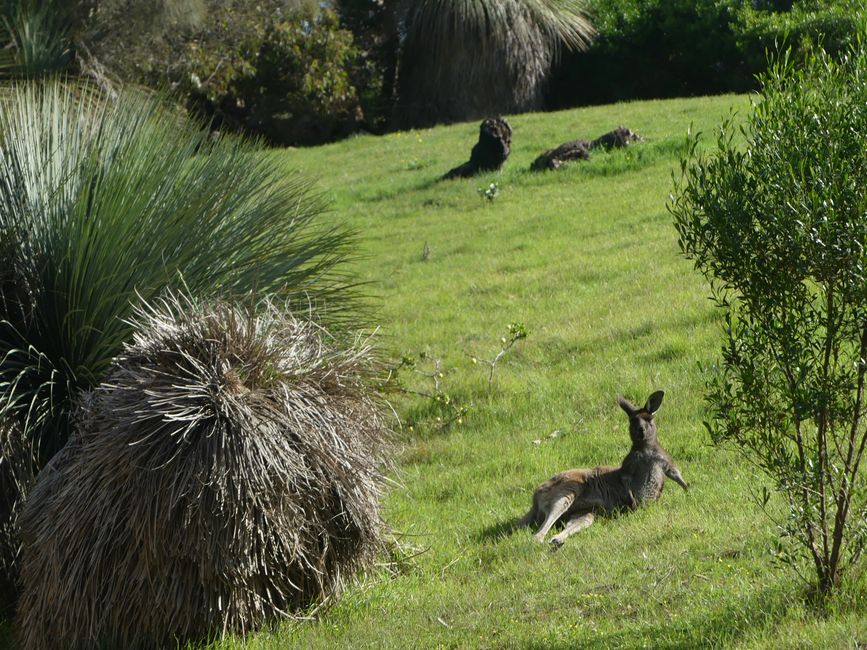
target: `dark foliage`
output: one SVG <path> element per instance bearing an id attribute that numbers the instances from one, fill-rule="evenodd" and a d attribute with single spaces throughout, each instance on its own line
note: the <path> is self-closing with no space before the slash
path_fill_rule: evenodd
<path id="1" fill-rule="evenodd" d="M 861 1 L 803 0 L 788 1 L 704 0 L 595 0 L 591 17 L 599 34 L 587 53 L 566 53 L 552 79 L 547 98 L 548 107 L 555 108 L 645 98 L 683 96 L 742 91 L 758 87 L 754 76 L 767 68 L 767 53 L 792 46 L 794 59 L 802 59 L 812 43 L 821 42 L 825 50 L 834 55 L 843 51 L 867 25 L 867 9 Z"/>
<path id="2" fill-rule="evenodd" d="M 741 0 L 595 0 L 591 17 L 598 33 L 594 42 L 586 53 L 566 53 L 552 80 L 548 97 L 549 106 L 557 108 L 576 105 L 622 101 L 628 99 L 706 94 L 750 87 L 752 71 L 743 68 L 732 23 Z"/>

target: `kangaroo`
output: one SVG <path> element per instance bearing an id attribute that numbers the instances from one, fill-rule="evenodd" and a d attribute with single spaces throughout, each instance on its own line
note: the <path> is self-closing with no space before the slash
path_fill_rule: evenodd
<path id="1" fill-rule="evenodd" d="M 570 536 L 592 525 L 596 514 L 606 514 L 625 509 L 633 510 L 643 502 L 657 500 L 662 492 L 666 476 L 678 483 L 685 491 L 689 488 L 670 456 L 657 441 L 654 415 L 662 403 L 664 391 L 655 391 L 643 407 L 638 408 L 620 395 L 616 401 L 629 417 L 632 446 L 620 467 L 602 466 L 590 469 L 574 469 L 559 473 L 538 487 L 534 493 L 532 507 L 518 524 L 524 526 L 541 525 L 533 537 L 543 543 L 550 528 L 564 515 L 568 517 L 566 527 L 550 540 L 552 545 L 559 546 Z"/>

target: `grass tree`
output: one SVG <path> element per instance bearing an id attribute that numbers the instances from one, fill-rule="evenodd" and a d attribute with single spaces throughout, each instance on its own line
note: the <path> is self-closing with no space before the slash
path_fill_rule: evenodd
<path id="1" fill-rule="evenodd" d="M 101 381 L 132 331 L 129 318 L 136 304 L 159 297 L 170 287 L 181 287 L 195 297 L 270 294 L 306 310 L 327 303 L 326 324 L 339 321 L 353 302 L 350 283 L 335 267 L 350 251 L 351 233 L 322 218 L 324 205 L 305 180 L 288 171 L 255 145 L 233 140 L 210 141 L 207 131 L 152 96 L 125 90 L 112 100 L 92 86 L 47 81 L 8 86 L 0 98 L 0 424 L 16 436 L 3 438 L 6 450 L 24 444 L 32 446 L 35 472 L 67 442 L 78 398 Z M 2 517 L 14 512 L 19 495 L 13 490 L 2 495 Z M 3 478 L 2 485 L 27 485 L 27 476 Z M 0 464 L 5 473 L 14 465 Z"/>
<path id="2" fill-rule="evenodd" d="M 589 44 L 594 32 L 583 11 L 585 4 L 579 0 L 419 0 L 401 3 L 399 11 L 403 36 L 399 77 L 399 119 L 413 123 L 470 119 L 489 114 L 498 114 L 539 108 L 548 74 L 561 46 L 582 49 Z"/>
<path id="3" fill-rule="evenodd" d="M 19 649 L 175 647 L 230 631 L 243 633 L 333 597 L 353 571 L 371 562 L 380 551 L 379 470 L 386 450 L 383 411 L 369 383 L 378 366 L 368 338 L 345 343 L 308 318 L 295 318 L 278 302 L 245 298 L 243 302 L 193 301 L 173 294 L 142 307 L 133 318 L 135 330 L 105 380 L 82 400 L 76 436 L 42 472 L 21 514 L 22 593 L 17 612 Z"/>
<path id="4" fill-rule="evenodd" d="M 867 50 L 861 48 L 836 62 L 821 52 L 813 56 L 803 68 L 796 68 L 784 58 L 770 68 L 744 128 L 746 147 L 736 142 L 731 125 L 723 126 L 713 153 L 700 154 L 693 139 L 671 206 L 683 251 L 710 281 L 713 301 L 725 312 L 724 343 L 718 369 L 709 385 L 710 432 L 715 442 L 734 445 L 771 480 L 788 507 L 780 522 L 780 558 L 799 570 L 808 564 L 816 592 L 824 596 L 838 588 L 846 572 L 858 563 L 867 544 L 867 472 L 863 469 L 867 435 L 865 396 L 867 377 L 867 156 Z"/>
<path id="5" fill-rule="evenodd" d="M 320 219 L 325 206 L 306 182 L 251 145 L 238 141 L 210 142 L 205 131 L 153 97 L 126 91 L 114 102 L 93 88 L 54 81 L 41 84 L 19 84 L 7 91 L 0 114 L 0 245 L 3 251 L 2 322 L 0 329 L 0 417 L 21 421 L 38 444 L 43 462 L 65 443 L 70 406 L 76 394 L 97 384 L 131 330 L 127 318 L 136 302 L 158 296 L 166 287 L 181 284 L 194 296 L 242 294 L 252 291 L 277 295 L 304 303 L 328 301 L 331 316 L 337 319 L 347 302 L 347 283 L 333 268 L 349 251 L 350 236 L 344 229 Z"/>
<path id="6" fill-rule="evenodd" d="M 0 0 L 0 77 L 21 77 L 32 76 L 61 69 L 68 63 L 70 52 L 69 47 L 70 29 L 69 16 L 66 6 L 58 2 L 40 2 L 36 0 Z"/>

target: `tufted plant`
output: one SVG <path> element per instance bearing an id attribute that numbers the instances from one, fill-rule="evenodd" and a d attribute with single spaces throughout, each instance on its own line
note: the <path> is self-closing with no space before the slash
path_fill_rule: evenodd
<path id="1" fill-rule="evenodd" d="M 352 237 L 343 227 L 326 221 L 323 203 L 300 177 L 287 171 L 256 145 L 234 140 L 212 141 L 204 127 L 189 121 L 157 97 L 130 90 L 111 98 L 92 86 L 50 80 L 16 84 L 0 90 L 0 423 L 9 423 L 33 451 L 33 472 L 37 472 L 65 443 L 70 431 L 70 416 L 79 397 L 102 382 L 132 330 L 129 320 L 135 306 L 177 286 L 198 297 L 240 295 L 253 291 L 317 309 L 327 302 L 329 310 L 321 312 L 333 323 L 356 311 L 349 281 L 335 268 L 350 252 Z M 21 496 L 4 492 L 2 502 L 15 503 Z M 2 478 L 3 490 L 15 482 Z M 2 571 L 14 575 L 14 567 L 3 566 Z M 0 475 L 9 467 L 0 461 Z"/>
<path id="2" fill-rule="evenodd" d="M 101 384 L 83 402 L 77 435 L 41 474 L 20 518 L 24 548 L 22 567 L 23 591 L 17 616 L 20 649 L 121 647 L 150 648 L 211 637 L 225 631 L 243 632 L 319 602 L 338 591 L 344 578 L 373 558 L 379 546 L 381 524 L 378 499 L 386 429 L 368 380 L 378 368 L 366 340 L 346 345 L 309 320 L 296 318 L 269 303 L 245 307 L 223 303 L 199 305 L 173 297 L 138 313 L 134 337 Z"/>

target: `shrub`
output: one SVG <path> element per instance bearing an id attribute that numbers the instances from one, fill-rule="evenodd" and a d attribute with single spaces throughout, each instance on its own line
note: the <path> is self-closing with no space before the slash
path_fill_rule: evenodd
<path id="1" fill-rule="evenodd" d="M 858 34 L 867 31 L 867 9 L 860 0 L 829 1 L 825 0 L 805 0 L 790 4 L 789 11 L 773 11 L 768 8 L 747 6 L 739 13 L 737 22 L 734 26 L 740 52 L 748 69 L 763 70 L 766 63 L 766 53 L 792 47 L 794 57 L 803 58 L 811 47 L 820 44 L 825 52 L 836 57 L 848 51 L 849 46 L 853 44 Z"/>
<path id="2" fill-rule="evenodd" d="M 374 83 L 361 52 L 355 47 L 352 33 L 341 28 L 336 13 L 313 2 L 278 0 L 205 0 L 198 11 L 177 15 L 167 9 L 172 3 L 164 1 L 154 9 L 147 3 L 110 0 L 93 15 L 90 31 L 96 56 L 121 79 L 157 87 L 171 86 L 190 109 L 214 121 L 214 127 L 223 130 L 242 130 L 263 135 L 276 144 L 314 144 L 344 136 L 356 128 L 362 116 L 357 85 Z M 152 26 L 136 27 L 155 12 L 157 16 Z M 137 10 L 129 20 L 128 4 Z"/>
<path id="3" fill-rule="evenodd" d="M 64 446 L 71 428 L 70 418 L 80 397 L 102 381 L 132 330 L 128 320 L 136 303 L 158 297 L 171 287 L 183 287 L 194 296 L 243 295 L 251 291 L 273 294 L 303 309 L 329 304 L 324 316 L 333 324 L 350 312 L 353 301 L 347 280 L 334 269 L 348 254 L 352 237 L 341 227 L 319 223 L 324 206 L 305 182 L 251 145 L 228 139 L 213 143 L 206 132 L 151 96 L 125 90 L 113 101 L 91 86 L 49 82 L 11 86 L 0 100 L 0 427 L 13 425 L 34 449 L 36 471 Z M 15 502 L 17 495 L 3 495 L 6 501 Z"/>
<path id="4" fill-rule="evenodd" d="M 315 18 L 305 21 L 281 21 L 268 26 L 255 63 L 255 69 L 249 81 L 241 80 L 237 83 L 238 93 L 249 105 L 248 126 L 277 143 L 312 144 L 332 140 L 352 132 L 362 117 L 357 93 L 350 75 L 361 54 L 354 48 L 352 32 L 340 29 L 337 14 L 332 11 L 323 11 Z"/>
<path id="5" fill-rule="evenodd" d="M 788 57 L 778 61 L 762 79 L 762 91 L 745 123 L 746 148 L 735 142 L 732 124 L 724 125 L 712 155 L 700 154 L 693 139 L 671 206 L 683 251 L 710 281 L 713 301 L 727 314 L 721 361 L 708 387 L 709 430 L 715 443 L 732 445 L 769 477 L 788 508 L 786 517 L 777 523 L 781 533 L 779 558 L 800 571 L 808 561 L 818 594 L 825 595 L 837 588 L 844 574 L 858 562 L 867 543 L 867 482 L 862 464 L 867 438 L 864 401 L 867 376 L 867 169 L 867 51 L 862 47 L 843 56 L 839 62 L 823 52 L 809 56 L 803 68 L 796 68 Z"/>
<path id="6" fill-rule="evenodd" d="M 793 56 L 801 60 L 808 44 L 821 41 L 826 51 L 837 56 L 867 27 L 867 10 L 860 1 L 792 0 L 595 0 L 591 17 L 599 33 L 588 52 L 567 54 L 553 80 L 548 104 L 559 107 L 579 104 L 602 103 L 639 98 L 680 96 L 748 90 L 756 87 L 755 75 L 767 69 L 767 54 L 791 46 L 796 49 Z"/>
<path id="7" fill-rule="evenodd" d="M 247 631 L 332 596 L 346 577 L 373 558 L 379 546 L 379 467 L 384 447 L 384 427 L 379 405 L 372 399 L 367 380 L 376 367 L 366 342 L 348 346 L 308 320 L 299 320 L 273 305 L 193 304 L 177 297 L 138 312 L 133 340 L 84 404 L 77 436 L 40 476 L 21 517 L 24 552 L 22 566 L 23 589 L 17 621 L 21 650 L 109 647 L 131 649 L 167 647 L 224 633 Z"/>
<path id="8" fill-rule="evenodd" d="M 610 102 L 646 97 L 681 96 L 746 88 L 750 83 L 750 72 L 743 70 L 732 25 L 742 0 L 594 0 L 590 17 L 599 34 L 586 53 L 570 53 L 565 56 L 552 84 L 548 103 L 555 106 Z"/>

